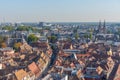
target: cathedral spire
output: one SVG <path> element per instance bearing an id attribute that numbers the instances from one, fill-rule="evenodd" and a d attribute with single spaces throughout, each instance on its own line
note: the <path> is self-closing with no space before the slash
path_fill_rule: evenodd
<path id="1" fill-rule="evenodd" d="M 99 20 L 98 31 L 99 34 L 101 30 L 102 25 L 101 27 L 101 20 Z"/>
<path id="2" fill-rule="evenodd" d="M 106 23 L 104 19 L 103 28 L 104 33 L 106 33 Z"/>
<path id="3" fill-rule="evenodd" d="M 106 27 L 106 23 L 104 19 L 104 22 L 103 27 L 105 28 Z"/>
<path id="4" fill-rule="evenodd" d="M 99 20 L 99 30 L 101 27 L 101 20 Z"/>

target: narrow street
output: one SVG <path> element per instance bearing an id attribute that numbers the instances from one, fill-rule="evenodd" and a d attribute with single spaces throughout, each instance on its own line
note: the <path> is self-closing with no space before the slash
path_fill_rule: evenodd
<path id="1" fill-rule="evenodd" d="M 57 58 L 57 55 L 59 51 L 58 46 L 56 44 L 52 44 L 51 47 L 53 51 L 53 53 L 52 53 L 50 61 L 45 69 L 42 74 L 41 74 L 37 80 L 41 80 L 41 78 L 43 78 L 46 74 L 47 76 L 47 72 L 51 69 L 55 62 Z"/>
<path id="2" fill-rule="evenodd" d="M 118 63 L 116 63 L 113 68 L 113 69 L 108 78 L 108 80 L 113 80 L 115 76 L 117 70 L 120 63 L 120 62 Z"/>

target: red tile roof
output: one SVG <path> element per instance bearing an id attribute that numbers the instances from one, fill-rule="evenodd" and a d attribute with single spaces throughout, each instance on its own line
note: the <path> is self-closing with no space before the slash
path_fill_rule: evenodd
<path id="1" fill-rule="evenodd" d="M 116 74 L 114 80 L 120 80 L 120 64 L 119 64 Z"/>
<path id="2" fill-rule="evenodd" d="M 16 73 L 15 71 L 15 74 L 18 80 L 21 80 L 28 75 L 27 72 L 22 69 L 20 71 L 19 69 Z"/>
<path id="3" fill-rule="evenodd" d="M 32 63 L 29 65 L 28 66 L 29 70 L 33 71 L 31 72 L 34 73 L 35 75 L 40 72 L 40 70 L 34 61 L 33 63 Z"/>

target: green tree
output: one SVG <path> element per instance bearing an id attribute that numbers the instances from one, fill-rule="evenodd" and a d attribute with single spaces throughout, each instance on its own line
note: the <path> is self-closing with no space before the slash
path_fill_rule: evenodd
<path id="1" fill-rule="evenodd" d="M 73 39 L 71 37 L 67 37 L 67 41 L 71 41 Z"/>
<path id="2" fill-rule="evenodd" d="M 0 42 L 3 42 L 4 41 L 2 36 L 0 36 Z"/>
<path id="3" fill-rule="evenodd" d="M 49 36 L 48 39 L 51 43 L 55 43 L 57 41 L 57 37 L 53 35 L 54 36 Z"/>
<path id="4" fill-rule="evenodd" d="M 88 34 L 86 34 L 85 33 L 84 38 L 89 38 Z"/>
<path id="5" fill-rule="evenodd" d="M 39 39 L 38 37 L 33 34 L 30 34 L 28 37 L 28 43 L 35 42 Z"/>
<path id="6" fill-rule="evenodd" d="M 50 27 L 44 27 L 45 30 L 50 30 Z"/>
<path id="7" fill-rule="evenodd" d="M 17 52 L 22 44 L 21 42 L 17 42 L 19 43 L 14 43 L 13 47 Z"/>
<path id="8" fill-rule="evenodd" d="M 26 31 L 33 30 L 33 28 L 28 26 L 19 26 L 19 28 L 18 26 L 16 30 L 21 31 Z"/>
<path id="9" fill-rule="evenodd" d="M 2 27 L 2 30 L 7 30 L 11 31 L 14 30 L 14 27 L 10 26 L 6 26 Z"/>
<path id="10" fill-rule="evenodd" d="M 75 33 L 75 39 L 78 40 L 79 36 L 79 34 L 77 33 Z"/>
<path id="11" fill-rule="evenodd" d="M 89 37 L 92 41 L 92 32 L 90 32 Z"/>

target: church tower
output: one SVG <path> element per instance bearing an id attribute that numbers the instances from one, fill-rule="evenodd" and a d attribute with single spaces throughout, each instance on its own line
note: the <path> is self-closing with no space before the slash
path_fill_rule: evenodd
<path id="1" fill-rule="evenodd" d="M 106 24 L 105 19 L 102 25 L 101 23 L 101 19 L 99 22 L 98 28 L 98 32 L 101 33 L 106 34 Z"/>
<path id="2" fill-rule="evenodd" d="M 106 23 L 104 19 L 104 22 L 103 27 L 105 28 L 106 27 Z"/>
<path id="3" fill-rule="evenodd" d="M 104 19 L 103 28 L 103 33 L 106 33 L 106 23 Z"/>
<path id="4" fill-rule="evenodd" d="M 98 29 L 100 30 L 101 28 L 101 20 L 99 21 L 99 25 Z"/>
<path id="5" fill-rule="evenodd" d="M 101 20 L 99 20 L 98 31 L 99 34 L 101 31 L 102 26 L 101 25 Z"/>

